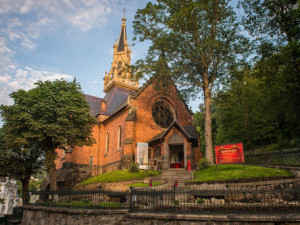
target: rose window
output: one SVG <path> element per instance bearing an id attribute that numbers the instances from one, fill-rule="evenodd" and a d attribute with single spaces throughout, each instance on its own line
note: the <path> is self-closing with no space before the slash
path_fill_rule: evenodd
<path id="1" fill-rule="evenodd" d="M 152 108 L 152 116 L 156 124 L 163 128 L 165 128 L 169 127 L 174 120 L 174 115 L 170 107 L 170 105 L 162 101 L 155 102 Z"/>

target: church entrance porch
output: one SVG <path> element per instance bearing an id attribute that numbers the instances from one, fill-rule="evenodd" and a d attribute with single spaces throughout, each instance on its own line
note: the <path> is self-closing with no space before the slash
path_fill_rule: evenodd
<path id="1" fill-rule="evenodd" d="M 170 168 L 183 168 L 185 167 L 184 158 L 184 146 L 183 144 L 179 144 L 177 145 L 169 145 L 170 156 Z"/>

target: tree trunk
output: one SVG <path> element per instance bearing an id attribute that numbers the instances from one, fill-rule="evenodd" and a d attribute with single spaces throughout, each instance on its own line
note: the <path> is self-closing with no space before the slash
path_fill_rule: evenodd
<path id="1" fill-rule="evenodd" d="M 55 161 L 56 157 L 56 153 L 54 149 L 47 149 L 45 153 L 45 163 L 48 173 L 50 181 L 50 190 L 53 191 L 57 190 L 57 177 Z"/>
<path id="2" fill-rule="evenodd" d="M 30 176 L 23 179 L 21 179 L 22 187 L 22 199 L 23 205 L 27 204 L 29 199 L 28 198 L 28 193 L 29 185 L 30 177 Z"/>
<path id="3" fill-rule="evenodd" d="M 205 109 L 204 107 L 205 126 L 205 144 L 206 158 L 209 162 L 213 164 L 213 152 L 212 133 L 212 128 L 211 109 L 211 94 L 210 92 L 208 78 L 207 78 L 205 79 L 204 80 L 204 84 L 205 84 L 203 88 L 204 94 L 204 101 Z"/>

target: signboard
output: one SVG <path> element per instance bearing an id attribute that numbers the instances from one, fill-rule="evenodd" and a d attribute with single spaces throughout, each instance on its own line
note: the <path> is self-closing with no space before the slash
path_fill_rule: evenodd
<path id="1" fill-rule="evenodd" d="M 137 143 L 137 147 L 136 162 L 139 163 L 139 168 L 142 169 L 148 169 L 148 143 Z"/>
<path id="2" fill-rule="evenodd" d="M 235 144 L 231 144 L 219 146 L 215 146 L 216 164 L 221 164 L 240 163 L 244 163 L 243 147 L 242 143 L 239 143 Z"/>

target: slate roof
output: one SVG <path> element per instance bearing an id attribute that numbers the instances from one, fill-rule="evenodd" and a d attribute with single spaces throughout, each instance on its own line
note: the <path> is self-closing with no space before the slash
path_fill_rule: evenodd
<path id="1" fill-rule="evenodd" d="M 127 100 L 130 93 L 130 91 L 117 86 L 114 86 L 106 95 L 104 98 L 104 100 L 106 103 L 106 109 L 107 115 L 111 116 L 112 115 L 120 109 L 127 105 Z"/>
<path id="2" fill-rule="evenodd" d="M 103 100 L 102 98 L 97 97 L 85 94 L 85 97 L 90 107 L 90 113 L 95 117 L 100 114 L 101 104 Z"/>

